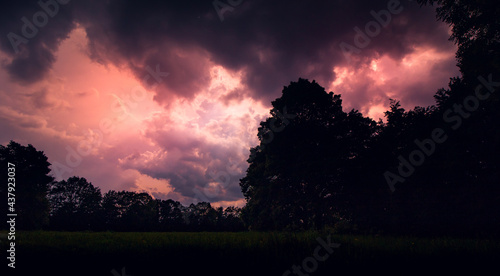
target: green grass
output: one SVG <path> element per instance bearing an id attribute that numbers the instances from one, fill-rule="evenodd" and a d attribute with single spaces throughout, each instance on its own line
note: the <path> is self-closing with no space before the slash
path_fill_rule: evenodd
<path id="1" fill-rule="evenodd" d="M 325 240 L 329 234 L 314 232 L 293 233 L 273 232 L 249 232 L 229 233 L 213 232 L 191 233 L 176 233 L 60 232 L 34 231 L 36 232 L 18 232 L 16 236 L 16 271 L 33 271 L 41 275 L 50 271 L 54 275 L 113 275 L 110 270 L 115 269 L 121 274 L 121 268 L 126 266 L 127 274 L 134 276 L 149 275 L 281 275 L 293 265 L 300 265 L 305 258 L 313 256 L 314 249 L 320 244 L 315 240 L 319 237 Z M 385 270 L 389 274 L 404 269 L 408 273 L 426 269 L 436 265 L 446 273 L 453 269 L 462 272 L 466 269 L 476 270 L 495 264 L 500 254 L 500 240 L 490 240 L 443 238 L 426 238 L 347 235 L 331 235 L 331 241 L 342 244 L 325 262 L 318 262 L 318 270 L 309 275 L 333 275 L 337 273 L 350 273 L 365 271 Z M 6 233 L 2 232 L 0 236 L 2 253 L 6 250 Z"/>

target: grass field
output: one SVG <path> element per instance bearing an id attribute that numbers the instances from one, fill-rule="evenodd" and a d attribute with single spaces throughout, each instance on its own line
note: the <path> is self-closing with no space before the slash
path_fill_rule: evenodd
<path id="1" fill-rule="evenodd" d="M 292 265 L 302 266 L 304 262 L 309 271 L 301 269 L 303 275 L 339 275 L 343 274 L 356 275 L 381 271 L 385 274 L 403 275 L 424 273 L 434 275 L 448 275 L 453 272 L 463 272 L 469 270 L 479 273 L 489 267 L 494 268 L 500 257 L 500 240 L 486 240 L 443 238 L 434 239 L 426 238 L 338 235 L 330 235 L 331 241 L 341 245 L 330 254 L 326 255 L 327 251 L 321 245 L 317 238 L 327 241 L 329 234 L 316 232 L 292 233 L 272 233 L 250 232 L 228 233 L 147 233 L 85 232 L 17 232 L 16 237 L 16 275 L 106 275 L 111 276 L 184 275 L 287 275 L 287 269 L 294 275 Z M 6 232 L 2 232 L 1 249 L 5 254 L 7 249 Z M 321 252 L 322 258 L 329 256 L 324 260 L 314 261 L 314 252 Z"/>

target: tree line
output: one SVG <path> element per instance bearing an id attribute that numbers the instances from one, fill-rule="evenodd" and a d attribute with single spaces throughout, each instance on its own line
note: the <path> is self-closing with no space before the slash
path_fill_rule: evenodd
<path id="1" fill-rule="evenodd" d="M 7 162 L 14 164 L 16 168 L 15 204 L 1 204 L 2 213 L 7 213 L 8 206 L 14 209 L 8 213 L 17 213 L 17 230 L 31 230 L 40 229 L 66 231 L 223 231 L 241 231 L 245 229 L 240 217 L 241 209 L 237 207 L 213 208 L 209 202 L 201 202 L 184 207 L 179 201 L 155 199 L 150 194 L 127 191 L 118 191 L 110 190 L 103 195 L 99 187 L 95 186 L 84 178 L 74 176 L 62 181 L 55 181 L 50 174 L 50 164 L 42 151 L 37 151 L 32 145 L 24 146 L 12 141 L 6 146 L 0 145 L 0 166 L 7 168 Z M 7 196 L 7 179 L 2 178 L 0 191 L 5 203 Z"/>
<path id="2" fill-rule="evenodd" d="M 391 100 L 389 109 L 385 114 L 385 122 L 365 117 L 356 110 L 343 111 L 341 95 L 328 92 L 315 81 L 300 79 L 283 89 L 281 97 L 272 102 L 271 116 L 261 123 L 258 133 L 260 144 L 252 149 L 247 174 L 239 183 L 247 202 L 241 213 L 244 221 L 254 229 L 269 230 L 297 230 L 320 229 L 337 225 L 372 233 L 484 235 L 500 234 L 500 158 L 500 102 L 498 90 L 500 83 L 500 4 L 495 1 L 472 2 L 468 1 L 420 1 L 421 5 L 436 4 L 438 18 L 453 27 L 451 39 L 458 45 L 457 58 L 461 76 L 450 78 L 449 87 L 438 90 L 434 96 L 435 105 L 405 110 L 397 100 Z M 284 118 L 281 114 L 285 109 L 293 119 Z"/>
<path id="3" fill-rule="evenodd" d="M 500 127 L 500 100 L 498 90 L 500 83 L 500 3 L 493 1 L 472 3 L 465 1 L 430 1 L 418 0 L 419 4 L 436 4 L 438 18 L 452 26 L 452 40 L 458 45 L 457 62 L 462 76 L 450 78 L 449 86 L 435 92 L 435 105 L 404 110 L 398 100 L 391 100 L 389 110 L 385 112 L 385 121 L 369 119 L 356 110 L 343 111 L 341 96 L 327 91 L 314 81 L 300 79 L 284 88 L 281 96 L 272 102 L 271 116 L 261 123 L 258 132 L 260 144 L 250 149 L 249 166 L 240 183 L 247 204 L 242 208 L 213 208 L 206 202 L 184 206 L 172 200 L 157 200 L 144 193 L 110 191 L 104 195 L 83 178 L 73 177 L 65 181 L 53 182 L 46 156 L 29 145 L 25 147 L 13 142 L 5 147 L 0 145 L 0 167 L 7 168 L 6 162 L 21 164 L 18 168 L 16 194 L 16 204 L 23 227 L 27 229 L 46 227 L 63 230 L 110 230 L 139 231 L 160 230 L 164 231 L 285 230 L 293 231 L 344 227 L 348 231 L 362 231 L 366 233 L 390 233 L 420 235 L 498 235 L 500 231 Z M 6 179 L 1 177 L 1 193 L 6 193 Z M 6 212 L 7 204 L 0 204 L 2 213 Z"/>
<path id="4" fill-rule="evenodd" d="M 50 207 L 50 229 L 59 230 L 104 230 L 127 231 L 239 231 L 244 229 L 240 216 L 240 208 L 230 206 L 225 209 L 221 207 L 213 208 L 209 202 L 201 202 L 184 207 L 180 202 L 170 199 L 166 200 L 154 199 L 148 194 L 128 191 L 116 191 L 112 190 L 102 195 L 99 188 L 95 187 L 84 178 L 72 177 L 66 181 L 54 182 L 48 192 L 48 199 Z"/>

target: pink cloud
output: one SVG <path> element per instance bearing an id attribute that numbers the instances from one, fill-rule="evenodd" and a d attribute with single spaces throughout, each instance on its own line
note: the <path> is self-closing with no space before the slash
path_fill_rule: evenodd
<path id="1" fill-rule="evenodd" d="M 389 109 L 389 97 L 400 101 L 405 108 L 413 108 L 417 106 L 426 106 L 434 104 L 433 96 L 439 88 L 446 87 L 452 74 L 459 74 L 458 69 L 454 67 L 455 63 L 454 52 L 446 51 L 428 47 L 417 47 L 410 53 L 397 60 L 385 55 L 370 60 L 357 67 L 347 66 L 335 67 L 337 78 L 330 86 L 331 90 L 338 94 L 342 94 L 345 109 L 355 108 L 361 111 L 365 116 L 370 115 L 374 119 L 383 118 L 383 112 Z"/>
<path id="2" fill-rule="evenodd" d="M 115 2 L 92 1 L 67 6 L 60 14 L 64 26 L 54 25 L 25 48 L 27 58 L 10 53 L 1 43 L 0 106 L 0 141 L 4 144 L 12 139 L 25 144 L 30 143 L 46 153 L 50 161 L 68 167 L 61 179 L 74 175 L 85 177 L 103 189 L 146 191 L 158 198 L 172 198 L 186 204 L 200 199 L 199 191 L 215 205 L 244 205 L 238 183 L 246 169 L 249 148 L 258 144 L 257 127 L 269 114 L 270 102 L 281 95 L 281 88 L 300 77 L 314 79 L 328 90 L 342 95 L 345 109 L 355 108 L 376 119 L 387 109 L 390 97 L 399 99 L 406 108 L 433 103 L 432 96 L 437 89 L 444 86 L 457 71 L 453 54 L 456 49 L 446 38 L 449 28 L 435 21 L 431 8 L 418 8 L 412 3 L 355 58 L 356 64 L 347 62 L 338 47 L 340 42 L 353 40 L 353 27 L 363 26 L 371 19 L 369 11 L 384 8 L 387 2 L 366 1 L 361 11 L 359 3 L 323 1 L 312 5 L 306 2 L 283 9 L 284 2 L 263 1 L 246 7 L 230 24 L 220 22 L 209 5 L 188 5 L 166 2 L 152 6 L 134 2 Z M 18 23 L 15 19 L 0 28 L 10 31 Z M 19 4 L 15 13 L 22 13 L 23 7 Z"/>

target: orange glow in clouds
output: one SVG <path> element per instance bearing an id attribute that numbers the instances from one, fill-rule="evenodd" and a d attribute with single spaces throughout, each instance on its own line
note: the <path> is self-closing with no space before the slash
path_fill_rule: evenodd
<path id="1" fill-rule="evenodd" d="M 45 79 L 31 86 L 21 86 L 9 81 L 5 71 L 1 74 L 3 101 L 0 105 L 0 122 L 15 125 L 19 137 L 29 137 L 19 142 L 25 144 L 30 143 L 45 151 L 51 164 L 62 164 L 68 168 L 57 180 L 66 179 L 72 175 L 85 177 L 104 192 L 111 189 L 147 192 L 158 198 L 169 198 L 180 201 L 184 204 L 194 201 L 178 191 L 181 187 L 169 177 L 183 175 L 176 180 L 192 183 L 192 176 L 205 177 L 205 186 L 197 186 L 198 190 L 216 193 L 217 183 L 211 176 L 226 173 L 233 177 L 228 185 L 238 185 L 240 175 L 244 174 L 250 146 L 258 145 L 257 130 L 259 123 L 269 116 L 270 103 L 263 103 L 250 97 L 241 81 L 245 71 L 233 72 L 215 64 L 210 65 L 210 86 L 201 89 L 191 99 L 171 97 L 167 106 L 158 104 L 153 98 L 157 88 L 146 89 L 128 67 L 118 68 L 110 64 L 104 65 L 91 61 L 86 51 L 87 39 L 84 28 L 76 28 L 61 45 L 57 54 L 57 61 Z M 333 68 L 337 78 L 329 85 L 319 83 L 328 90 L 342 95 L 344 110 L 355 108 L 375 119 L 382 118 L 389 105 L 388 98 L 400 98 L 404 107 L 413 107 L 411 98 L 406 99 L 404 89 L 418 84 L 423 79 L 441 78 L 446 87 L 449 72 L 443 73 L 443 77 L 430 70 L 434 64 L 452 58 L 453 53 L 442 53 L 432 49 L 418 48 L 399 62 L 384 55 L 359 68 L 346 66 Z M 244 199 L 234 198 L 213 202 L 213 206 L 244 205 Z M 432 91 L 424 91 L 430 100 L 436 88 Z M 226 195 L 227 187 L 220 191 L 220 196 Z M 278 98 L 281 91 L 275 91 Z M 168 75 L 163 81 L 168 82 Z"/>
<path id="2" fill-rule="evenodd" d="M 87 156 L 81 156 L 83 160 L 80 166 L 69 166 L 64 156 L 59 157 L 56 161 L 71 168 L 72 172 L 65 172 L 62 178 L 77 174 L 87 176 L 90 171 L 105 178 L 105 174 L 122 176 L 121 180 L 109 181 L 102 183 L 101 177 L 87 177 L 105 191 L 111 189 L 120 190 L 125 189 L 158 194 L 177 200 L 189 200 L 176 192 L 169 179 L 159 179 L 141 173 L 132 167 L 148 166 L 155 168 L 168 164 L 181 161 L 185 155 L 204 156 L 203 149 L 183 147 L 183 152 L 176 152 L 175 148 L 160 144 L 148 134 L 153 130 L 158 131 L 165 130 L 169 137 L 179 136 L 178 142 L 196 140 L 213 145 L 217 145 L 230 151 L 238 150 L 238 162 L 245 163 L 248 148 L 257 144 L 256 131 L 259 122 L 269 113 L 269 108 L 250 98 L 236 97 L 234 101 L 226 99 L 236 91 L 244 89 L 240 81 L 242 73 L 230 73 L 221 66 L 213 65 L 211 71 L 211 85 L 203 91 L 199 91 L 192 101 L 173 98 L 168 110 L 153 100 L 154 91 L 146 90 L 128 68 L 117 68 L 112 65 L 103 65 L 91 61 L 85 52 L 87 40 L 84 29 L 78 28 L 71 33 L 70 38 L 63 42 L 58 52 L 58 58 L 48 79 L 43 85 L 50 91 L 49 98 L 60 99 L 64 102 L 46 114 L 47 125 L 70 136 L 64 139 L 64 143 L 76 150 L 83 141 L 89 141 L 88 133 L 102 132 L 102 141 L 96 142 L 91 153 Z M 194 163 L 190 165 L 202 174 L 217 164 L 217 159 L 206 164 Z M 214 203 L 215 206 L 227 204 L 242 206 L 243 200 Z M 158 157 L 156 153 L 162 153 L 162 158 Z M 121 186 L 123 181 L 129 186 Z"/>

